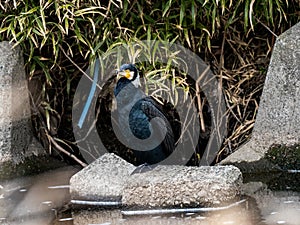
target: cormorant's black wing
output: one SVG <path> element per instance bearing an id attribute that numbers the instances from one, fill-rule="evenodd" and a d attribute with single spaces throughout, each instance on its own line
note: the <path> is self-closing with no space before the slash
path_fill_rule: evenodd
<path id="1" fill-rule="evenodd" d="M 164 125 L 163 123 L 155 122 L 157 124 L 155 124 L 159 131 L 161 131 L 161 137 L 163 134 L 163 129 L 167 131 L 164 139 L 162 145 L 164 150 L 167 154 L 171 154 L 174 150 L 175 149 L 175 145 L 174 134 L 171 126 L 170 123 L 167 118 L 164 114 L 161 108 L 161 104 L 160 106 L 153 98 L 148 96 L 148 97 L 143 98 L 140 103 L 141 105 L 141 109 L 149 119 L 150 120 L 156 117 L 160 118 L 164 121 Z"/>

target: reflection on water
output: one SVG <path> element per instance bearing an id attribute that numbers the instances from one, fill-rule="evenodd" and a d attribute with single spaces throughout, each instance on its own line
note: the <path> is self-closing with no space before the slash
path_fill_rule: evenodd
<path id="1" fill-rule="evenodd" d="M 218 225 L 225 224 L 254 225 L 259 225 L 260 221 L 260 218 L 250 215 L 253 213 L 247 210 L 247 205 L 243 204 L 223 211 L 203 213 L 199 214 L 194 213 L 178 214 L 163 215 L 143 216 L 122 216 L 121 212 L 118 210 L 105 211 L 101 210 L 95 210 L 91 211 L 87 210 L 79 210 L 73 213 L 74 225 L 92 224 L 115 225 L 119 224 L 128 225 L 194 225 Z"/>
<path id="2" fill-rule="evenodd" d="M 132 225 L 178 225 L 227 225 L 231 224 L 242 225 L 275 225 L 279 224 L 294 225 L 300 225 L 300 201 L 299 183 L 300 173 L 274 175 L 270 174 L 262 178 L 257 175 L 246 178 L 243 190 L 245 201 L 230 208 L 225 210 L 200 213 L 189 213 L 140 216 L 127 216 L 123 215 L 121 210 L 115 209 L 107 210 L 94 208 L 80 208 L 76 207 L 71 210 L 69 204 L 69 179 L 78 170 L 72 167 L 67 167 L 31 177 L 20 178 L 8 181 L 0 181 L 0 224 L 5 224 L 14 225 L 20 224 L 31 225 L 86 225 L 90 224 L 99 225 L 113 225 L 117 224 Z"/>
<path id="3" fill-rule="evenodd" d="M 264 220 L 266 224 L 270 224 L 271 225 L 275 224 L 300 225 L 300 194 L 296 192 L 290 191 L 271 191 L 266 188 L 264 188 L 253 194 L 253 195 L 260 210 Z"/>
<path id="4" fill-rule="evenodd" d="M 67 203 L 69 200 L 69 191 L 68 186 L 70 177 L 79 170 L 72 167 L 67 167 L 31 177 L 19 178 L 13 180 L 0 182 L 0 224 L 19 225 L 19 224 L 26 225 L 46 225 L 51 224 L 52 220 L 54 220 L 57 214 L 57 210 Z"/>

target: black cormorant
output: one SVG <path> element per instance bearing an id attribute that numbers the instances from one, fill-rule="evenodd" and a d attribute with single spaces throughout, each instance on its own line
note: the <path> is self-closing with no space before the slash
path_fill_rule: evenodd
<path id="1" fill-rule="evenodd" d="M 163 111 L 162 107 L 154 98 L 145 95 L 140 88 L 140 79 L 138 71 L 133 64 L 123 64 L 118 71 L 118 80 L 114 90 L 114 94 L 116 98 L 117 106 L 117 118 L 116 118 L 122 135 L 131 146 L 135 146 L 137 148 L 132 148 L 139 164 L 155 164 L 160 162 L 173 152 L 175 148 L 175 142 L 172 127 L 165 112 Z M 151 143 L 141 142 L 136 140 L 142 140 L 151 139 Z M 130 129 L 125 130 L 126 124 Z"/>

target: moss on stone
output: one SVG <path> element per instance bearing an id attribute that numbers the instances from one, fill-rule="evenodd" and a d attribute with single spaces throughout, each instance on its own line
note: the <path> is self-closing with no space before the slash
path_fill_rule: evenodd
<path id="1" fill-rule="evenodd" d="M 299 170 L 300 168 L 300 144 L 296 144 L 296 145 L 289 146 L 283 145 L 272 145 L 266 154 L 267 159 L 271 161 L 273 163 L 279 166 L 284 170 L 290 170 L 294 169 L 295 170 Z"/>
<path id="2" fill-rule="evenodd" d="M 8 161 L 0 164 L 0 180 L 2 180 L 19 177 L 23 176 L 27 176 L 40 173 L 48 170 L 57 168 L 61 167 L 65 165 L 66 164 L 62 162 L 50 157 L 44 156 L 33 156 L 25 159 L 23 163 L 16 164 L 11 161 Z"/>

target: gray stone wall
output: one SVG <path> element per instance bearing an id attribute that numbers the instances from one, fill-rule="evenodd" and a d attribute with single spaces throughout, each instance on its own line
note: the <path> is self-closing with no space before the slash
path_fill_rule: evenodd
<path id="1" fill-rule="evenodd" d="M 283 143 L 289 145 L 300 142 L 300 131 L 299 127 L 300 123 L 300 23 L 299 23 L 278 37 L 273 51 L 271 60 L 266 79 L 254 130 L 256 136 L 263 136 L 269 142 Z"/>
<path id="2" fill-rule="evenodd" d="M 12 161 L 15 163 L 19 163 L 23 161 L 26 155 L 30 155 L 28 148 L 32 140 L 32 133 L 30 117 L 30 112 L 29 95 L 26 77 L 25 76 L 24 65 L 22 53 L 19 47 L 13 48 L 9 42 L 0 42 L 0 120 L 0 163 L 8 161 Z"/>

